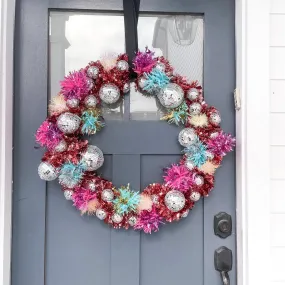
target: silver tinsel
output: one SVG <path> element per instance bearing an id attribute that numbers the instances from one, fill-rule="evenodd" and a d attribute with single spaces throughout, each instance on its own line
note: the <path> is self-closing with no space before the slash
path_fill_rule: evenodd
<path id="1" fill-rule="evenodd" d="M 102 86 L 99 91 L 99 95 L 102 101 L 107 104 L 112 104 L 118 101 L 120 97 L 120 91 L 118 87 L 114 84 L 108 83 Z"/>
<path id="2" fill-rule="evenodd" d="M 73 109 L 73 108 L 77 108 L 79 105 L 79 99 L 75 98 L 71 98 L 73 99 L 68 99 L 66 102 L 67 107 Z"/>
<path id="3" fill-rule="evenodd" d="M 130 90 L 130 84 L 129 83 L 125 83 L 123 87 L 123 93 L 128 93 Z"/>
<path id="4" fill-rule="evenodd" d="M 38 168 L 38 172 L 39 176 L 42 180 L 49 181 L 55 180 L 58 176 L 58 171 L 54 166 L 47 162 L 41 162 Z"/>
<path id="5" fill-rule="evenodd" d="M 86 171 L 94 171 L 101 167 L 102 166 L 104 162 L 104 158 L 103 153 L 98 147 L 93 145 L 89 145 L 87 148 L 86 152 L 82 154 L 82 162 L 86 163 L 87 167 Z"/>
<path id="6" fill-rule="evenodd" d="M 64 192 L 64 196 L 66 200 L 72 200 L 73 191 L 71 190 L 65 190 Z"/>
<path id="7" fill-rule="evenodd" d="M 125 61 L 125 60 L 121 60 L 117 62 L 117 68 L 122 71 L 125 71 L 129 69 L 129 65 L 128 62 Z"/>
<path id="8" fill-rule="evenodd" d="M 103 201 L 107 202 L 111 202 L 113 200 L 114 196 L 114 194 L 112 190 L 110 189 L 104 189 L 102 192 L 101 197 Z"/>
<path id="9" fill-rule="evenodd" d="M 159 91 L 158 95 L 157 95 L 160 102 L 165 108 L 169 108 L 172 109 L 178 107 L 184 100 L 184 92 L 182 88 L 177 84 L 173 83 L 168 83 L 167 86 Z"/>
<path id="10" fill-rule="evenodd" d="M 117 213 L 114 213 L 112 216 L 112 221 L 115 223 L 120 223 L 123 219 L 123 217 Z"/>
<path id="11" fill-rule="evenodd" d="M 181 216 L 182 218 L 186 218 L 188 216 L 189 212 L 188 208 Z"/>
<path id="12" fill-rule="evenodd" d="M 88 187 L 89 188 L 91 192 L 95 192 L 96 190 L 96 186 L 95 182 L 89 182 Z"/>
<path id="13" fill-rule="evenodd" d="M 93 108 L 96 107 L 97 103 L 98 103 L 97 98 L 93 95 L 88 95 L 84 100 L 84 102 L 85 106 L 89 108 Z"/>
<path id="14" fill-rule="evenodd" d="M 80 125 L 81 119 L 80 117 L 74 114 L 67 112 L 65 112 L 58 117 L 57 121 L 57 125 L 60 130 L 64 133 L 67 134 L 71 134 L 77 131 Z"/>
<path id="15" fill-rule="evenodd" d="M 99 73 L 99 68 L 96 66 L 90 66 L 87 70 L 87 76 L 93 79 L 96 79 L 98 77 Z"/>
<path id="16" fill-rule="evenodd" d="M 186 160 L 185 165 L 188 170 L 192 170 L 196 167 L 195 166 L 192 161 L 188 160 Z"/>
<path id="17" fill-rule="evenodd" d="M 87 83 L 89 91 L 90 90 L 94 87 L 94 82 L 91 78 L 87 78 Z"/>
<path id="18" fill-rule="evenodd" d="M 161 62 L 157 62 L 157 64 L 155 66 L 156 69 L 161 71 L 164 72 L 166 68 L 165 64 Z"/>
<path id="19" fill-rule="evenodd" d="M 66 150 L 67 149 L 67 145 L 66 141 L 62 139 L 54 149 L 55 152 L 62 152 Z"/>
<path id="20" fill-rule="evenodd" d="M 187 92 L 187 98 L 190 100 L 195 100 L 197 99 L 199 95 L 199 91 L 195 88 L 190 88 Z"/>
<path id="21" fill-rule="evenodd" d="M 151 199 L 153 203 L 154 204 L 158 204 L 159 200 L 159 197 L 157 195 L 153 194 L 152 196 L 151 194 Z"/>
<path id="22" fill-rule="evenodd" d="M 200 186 L 204 184 L 204 178 L 202 176 L 198 175 L 196 175 L 194 179 L 195 184 L 198 186 Z"/>
<path id="23" fill-rule="evenodd" d="M 177 212 L 183 209 L 185 205 L 185 197 L 183 193 L 179 191 L 175 190 L 171 190 L 166 194 L 164 199 L 166 207 L 171 211 L 173 212 Z"/>
<path id="24" fill-rule="evenodd" d="M 194 129 L 190 128 L 184 128 L 184 129 L 180 131 L 178 138 L 179 143 L 183 146 L 185 147 L 189 146 L 194 143 L 197 140 L 197 136 Z"/>
<path id="25" fill-rule="evenodd" d="M 138 219 L 134 216 L 131 216 L 128 220 L 128 222 L 130 226 L 134 226 L 136 224 L 137 220 Z"/>
<path id="26" fill-rule="evenodd" d="M 190 195 L 190 200 L 196 202 L 200 199 L 201 195 L 199 192 L 192 192 Z"/>
<path id="27" fill-rule="evenodd" d="M 213 113 L 210 115 L 210 122 L 215 125 L 219 125 L 221 122 L 221 118 L 219 114 L 220 113 L 215 113 L 217 112 Z"/>
<path id="28" fill-rule="evenodd" d="M 105 219 L 107 215 L 105 211 L 102 209 L 97 209 L 96 212 L 97 219 L 98 217 L 100 220 L 104 220 Z"/>
<path id="29" fill-rule="evenodd" d="M 196 115 L 200 114 L 202 107 L 200 103 L 194 102 L 196 103 L 192 103 L 189 107 L 189 113 L 192 115 Z"/>

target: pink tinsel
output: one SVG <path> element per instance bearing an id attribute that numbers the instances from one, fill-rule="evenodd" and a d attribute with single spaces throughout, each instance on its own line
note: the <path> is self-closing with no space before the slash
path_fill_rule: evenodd
<path id="1" fill-rule="evenodd" d="M 207 147 L 210 152 L 217 156 L 225 156 L 228 152 L 232 151 L 234 146 L 235 146 L 235 138 L 233 138 L 230 134 L 226 134 L 221 131 L 217 136 L 209 139 L 207 143 Z"/>
<path id="2" fill-rule="evenodd" d="M 89 82 L 88 84 L 88 79 L 84 71 L 80 70 L 82 71 L 78 71 L 70 72 L 67 76 L 66 75 L 64 80 L 60 82 L 61 86 L 61 92 L 67 101 L 68 98 L 69 99 L 76 98 L 80 100 L 81 99 L 87 94 L 90 89 Z"/>
<path id="3" fill-rule="evenodd" d="M 139 214 L 138 219 L 135 226 L 134 225 L 134 229 L 138 230 L 142 230 L 146 233 L 152 234 L 151 233 L 152 231 L 157 232 L 159 229 L 159 224 L 162 223 L 162 218 L 157 212 L 155 208 L 153 207 L 151 211 L 144 210 Z"/>
<path id="4" fill-rule="evenodd" d="M 36 140 L 41 146 L 45 146 L 50 150 L 51 150 L 56 147 L 61 140 L 63 135 L 61 131 L 58 129 L 56 125 L 50 122 L 46 121 L 44 121 L 38 129 L 36 133 Z"/>
<path id="5" fill-rule="evenodd" d="M 172 165 L 171 167 L 166 169 L 166 175 L 164 176 L 164 180 L 168 186 L 177 190 L 180 190 L 181 192 L 185 192 L 189 190 L 193 184 L 194 183 L 193 178 L 193 176 L 189 170 L 183 165 Z"/>
<path id="6" fill-rule="evenodd" d="M 81 187 L 78 187 L 72 196 L 74 204 L 73 205 L 77 208 L 82 211 L 86 210 L 89 201 L 90 201 L 96 198 L 96 192 L 91 192 L 91 191 Z"/>
<path id="7" fill-rule="evenodd" d="M 134 71 L 139 74 L 141 74 L 145 72 L 150 72 L 155 64 L 156 64 L 156 60 L 154 58 L 154 52 L 150 51 L 147 47 L 145 52 L 138 51 L 135 58 L 133 62 L 134 66 Z"/>

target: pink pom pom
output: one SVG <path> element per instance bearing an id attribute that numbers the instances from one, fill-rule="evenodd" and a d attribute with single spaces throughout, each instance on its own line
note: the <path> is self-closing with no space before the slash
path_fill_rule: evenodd
<path id="1" fill-rule="evenodd" d="M 94 199 L 96 199 L 96 193 L 81 187 L 80 188 L 79 186 L 73 194 L 72 198 L 74 203 L 73 205 L 78 209 L 82 211 L 86 211 L 88 204 L 88 202 Z"/>
<path id="2" fill-rule="evenodd" d="M 90 82 L 87 80 L 90 80 L 86 75 L 84 71 L 80 70 L 82 71 L 78 71 L 70 72 L 68 76 L 67 77 L 66 75 L 64 80 L 60 82 L 61 86 L 61 92 L 67 101 L 68 98 L 69 99 L 76 98 L 80 100 L 85 97 L 90 89 Z"/>
<path id="3" fill-rule="evenodd" d="M 193 186 L 194 182 L 194 179 L 192 173 L 183 165 L 172 165 L 171 167 L 166 170 L 166 175 L 164 176 L 164 180 L 167 186 L 185 193 L 187 191 Z"/>
<path id="4" fill-rule="evenodd" d="M 152 231 L 157 232 L 159 229 L 159 224 L 162 223 L 162 218 L 157 212 L 155 208 L 154 209 L 153 207 L 151 211 L 144 210 L 139 214 L 138 219 L 135 226 L 134 227 L 135 230 L 142 230 L 146 233 L 152 234 L 151 233 Z"/>
<path id="5" fill-rule="evenodd" d="M 154 58 L 154 52 L 151 52 L 147 47 L 145 52 L 142 52 L 138 51 L 135 58 L 133 62 L 134 66 L 134 71 L 139 74 L 141 74 L 145 72 L 150 72 L 155 64 L 156 62 L 156 60 Z"/>
<path id="6" fill-rule="evenodd" d="M 36 133 L 36 140 L 41 146 L 45 146 L 50 150 L 54 149 L 59 143 L 61 140 L 63 136 L 62 132 L 57 128 L 57 126 L 50 122 L 46 121 L 44 121 L 39 128 Z"/>
<path id="7" fill-rule="evenodd" d="M 207 147 L 210 152 L 217 156 L 225 156 L 228 152 L 232 151 L 234 146 L 235 146 L 235 138 L 233 138 L 230 134 L 226 134 L 221 131 L 218 135 L 210 139 L 207 143 Z"/>

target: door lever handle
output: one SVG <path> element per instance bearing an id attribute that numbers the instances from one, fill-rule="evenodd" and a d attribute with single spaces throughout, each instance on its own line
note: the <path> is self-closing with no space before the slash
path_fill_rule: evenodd
<path id="1" fill-rule="evenodd" d="M 215 269 L 220 272 L 220 274 L 222 281 L 222 285 L 230 285 L 230 278 L 228 273 L 232 268 L 232 251 L 226 247 L 224 245 L 216 250 L 215 249 L 214 260 Z"/>

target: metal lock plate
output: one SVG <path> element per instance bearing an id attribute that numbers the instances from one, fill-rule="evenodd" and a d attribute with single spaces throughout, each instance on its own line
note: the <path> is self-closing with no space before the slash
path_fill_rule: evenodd
<path id="1" fill-rule="evenodd" d="M 224 212 L 220 212 L 214 216 L 214 229 L 215 235 L 216 235 L 222 238 L 226 238 L 232 234 L 232 219 L 230 215 Z"/>

